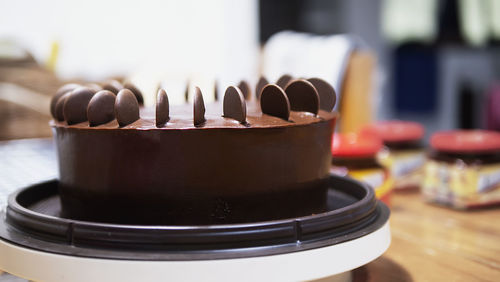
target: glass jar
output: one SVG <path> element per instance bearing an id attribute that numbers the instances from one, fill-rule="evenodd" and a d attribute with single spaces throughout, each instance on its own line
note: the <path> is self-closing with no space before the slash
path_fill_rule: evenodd
<path id="1" fill-rule="evenodd" d="M 363 129 L 363 134 L 376 134 L 381 138 L 384 144 L 384 148 L 378 153 L 377 157 L 380 163 L 389 169 L 391 176 L 394 180 L 394 189 L 398 191 L 406 191 L 417 190 L 421 187 L 422 171 L 423 165 L 425 161 L 425 147 L 422 142 L 424 134 L 424 129 L 422 125 L 416 122 L 404 121 L 383 121 L 370 125 Z"/>
<path id="2" fill-rule="evenodd" d="M 348 176 L 360 181 L 364 182 L 374 188 L 376 196 L 388 205 L 390 204 L 390 194 L 392 185 L 392 181 L 389 177 L 387 169 L 378 162 L 376 157 L 378 152 L 382 147 L 382 141 L 375 136 L 362 136 L 352 133 L 343 134 L 337 133 L 334 135 L 332 149 L 332 165 L 331 172 L 341 176 Z"/>
<path id="3" fill-rule="evenodd" d="M 456 131 L 438 132 L 431 137 L 431 145 L 424 171 L 424 181 L 422 189 L 423 196 L 426 200 L 443 204 L 460 209 L 467 209 L 500 204 L 500 133 L 481 130 L 462 130 Z"/>

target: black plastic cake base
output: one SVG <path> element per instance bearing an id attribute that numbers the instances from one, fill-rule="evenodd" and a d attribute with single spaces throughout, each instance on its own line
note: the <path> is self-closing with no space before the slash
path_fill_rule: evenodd
<path id="1" fill-rule="evenodd" d="M 248 195 L 236 197 L 220 197 L 216 198 L 200 195 L 191 195 L 187 197 L 152 197 L 142 198 L 138 196 L 131 198 L 127 198 L 118 195 L 112 196 L 108 195 L 104 196 L 97 194 L 78 195 L 66 194 L 72 189 L 60 189 L 63 217 L 81 220 L 112 223 L 148 225 L 152 224 L 173 225 L 198 225 L 244 223 L 298 217 L 321 213 L 326 211 L 328 183 L 324 180 L 323 183 L 307 189 L 298 189 L 285 192 L 269 192 L 265 194 Z"/>
<path id="2" fill-rule="evenodd" d="M 388 222 L 389 210 L 383 203 L 375 199 L 373 189 L 352 179 L 335 176 L 330 176 L 326 208 L 325 212 L 308 216 L 259 222 L 218 225 L 125 225 L 76 220 L 61 217 L 60 196 L 57 189 L 58 181 L 52 181 L 31 186 L 20 190 L 10 196 L 6 212 L 0 211 L 0 239 L 22 247 L 54 253 L 84 257 L 141 260 L 197 260 L 238 258 L 290 253 L 333 245 L 363 237 L 381 228 Z"/>

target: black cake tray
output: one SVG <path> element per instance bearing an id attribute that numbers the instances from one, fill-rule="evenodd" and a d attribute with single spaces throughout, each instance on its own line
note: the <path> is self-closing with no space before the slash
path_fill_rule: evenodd
<path id="1" fill-rule="evenodd" d="M 10 195 L 7 208 L 0 213 L 0 238 L 19 246 L 41 251 L 82 257 L 136 260 L 191 260 L 224 259 L 250 257 L 289 253 L 334 245 L 362 237 L 379 229 L 389 220 L 389 208 L 376 199 L 372 188 L 349 178 L 331 176 L 329 180 L 328 201 L 328 212 L 301 217 L 253 223 L 217 225 L 179 226 L 147 225 L 125 225 L 106 223 L 81 221 L 60 217 L 61 209 L 57 180 L 49 181 L 24 188 Z"/>

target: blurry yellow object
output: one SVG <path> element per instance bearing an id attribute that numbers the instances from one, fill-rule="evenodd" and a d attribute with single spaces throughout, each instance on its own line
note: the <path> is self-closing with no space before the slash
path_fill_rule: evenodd
<path id="1" fill-rule="evenodd" d="M 50 55 L 46 64 L 47 69 L 54 72 L 56 67 L 58 55 L 59 55 L 59 44 L 57 41 L 53 41 L 51 45 Z"/>
<path id="2" fill-rule="evenodd" d="M 463 209 L 474 206 L 500 202 L 500 164 L 488 164 L 484 165 L 472 164 L 466 164 L 462 162 L 449 163 L 433 160 L 429 160 L 424 167 L 423 196 L 430 201 L 435 201 L 450 205 L 456 208 Z"/>
<path id="3" fill-rule="evenodd" d="M 353 178 L 367 183 L 375 189 L 376 197 L 380 199 L 384 199 L 392 189 L 394 179 L 388 177 L 388 175 L 384 170 L 378 169 L 361 169 L 359 170 L 350 170 L 348 175 Z"/>
<path id="4" fill-rule="evenodd" d="M 392 178 L 394 178 L 394 189 L 398 190 L 419 188 L 421 186 L 423 171 L 423 166 L 425 162 L 425 153 L 423 149 L 417 150 L 410 150 L 390 151 L 389 149 L 385 148 L 378 153 L 377 160 L 385 167 L 389 169 Z"/>
<path id="5" fill-rule="evenodd" d="M 350 57 L 345 74 L 344 83 L 340 100 L 340 117 L 339 121 L 340 127 L 340 132 L 344 133 L 351 132 L 358 132 L 361 128 L 370 123 L 374 120 L 374 113 L 373 80 L 375 64 L 375 56 L 371 52 L 362 50 L 353 52 Z"/>

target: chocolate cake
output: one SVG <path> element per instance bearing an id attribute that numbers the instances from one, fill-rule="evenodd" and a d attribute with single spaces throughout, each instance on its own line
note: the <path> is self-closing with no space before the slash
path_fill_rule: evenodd
<path id="1" fill-rule="evenodd" d="M 64 86 L 55 96 L 51 106 L 54 119 L 51 123 L 57 146 L 60 174 L 60 192 L 64 216 L 76 219 L 131 224 L 203 224 L 247 222 L 302 216 L 322 212 L 326 204 L 326 182 L 331 162 L 331 139 L 337 115 L 330 105 L 323 108 L 316 88 L 307 80 L 291 80 L 284 90 L 275 84 L 268 84 L 257 94 L 259 101 L 248 101 L 238 87 L 228 87 L 221 103 L 205 105 L 200 88 L 196 88 L 192 105 L 170 106 L 166 92 L 162 89 L 158 92 L 156 107 L 141 107 L 142 95 L 138 89 L 107 87 L 103 90 L 75 85 Z"/>

